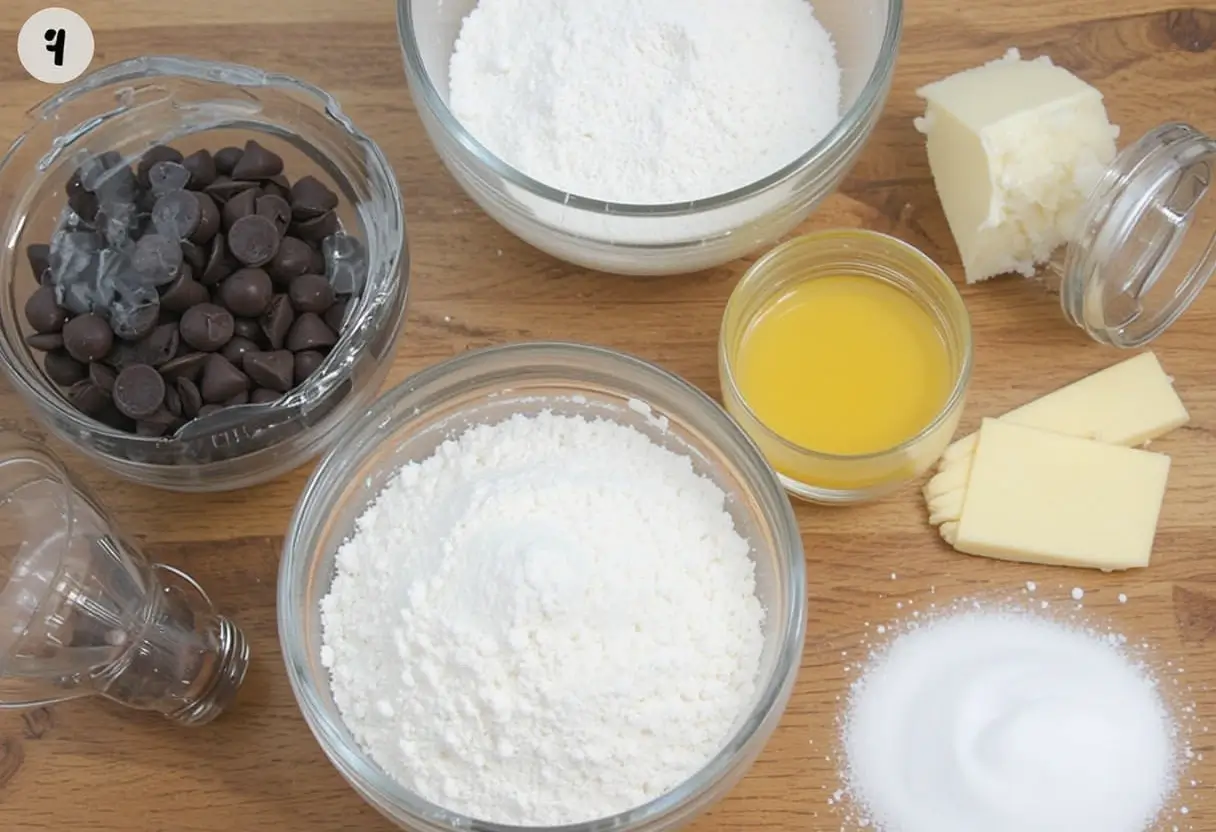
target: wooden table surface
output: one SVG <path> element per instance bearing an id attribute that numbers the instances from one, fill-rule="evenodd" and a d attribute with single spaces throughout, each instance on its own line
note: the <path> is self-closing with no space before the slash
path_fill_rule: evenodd
<path id="1" fill-rule="evenodd" d="M 530 339 L 582 340 L 626 350 L 660 363 L 716 395 L 715 339 L 724 302 L 747 262 L 676 279 L 627 279 L 584 272 L 529 249 L 481 213 L 451 180 L 428 143 L 405 87 L 390 0 L 226 0 L 168 5 L 147 0 L 76 0 L 70 5 L 90 21 L 98 43 L 94 67 L 139 54 L 178 53 L 252 63 L 308 79 L 335 93 L 353 119 L 383 146 L 404 187 L 413 270 L 408 324 L 389 382 L 469 348 Z M 834 744 L 838 714 L 861 644 L 879 625 L 960 596 L 1015 596 L 1032 579 L 1041 597 L 1069 608 L 1071 587 L 1085 588 L 1083 614 L 1153 645 L 1151 662 L 1179 681 L 1164 688 L 1181 706 L 1195 702 L 1200 720 L 1216 718 L 1216 570 L 1211 503 L 1216 497 L 1216 294 L 1211 288 L 1155 348 L 1193 414 L 1191 424 L 1153 446 L 1174 456 L 1152 568 L 1133 575 L 1110 575 L 988 562 L 951 553 L 926 525 L 923 505 L 914 487 L 877 504 L 851 509 L 797 507 L 807 549 L 809 605 L 807 648 L 797 686 L 784 720 L 746 780 L 691 828 L 699 832 L 747 829 L 838 830 L 845 822 L 828 800 L 839 784 Z M 180 497 L 123 483 L 65 452 L 77 472 L 100 492 L 126 531 L 152 555 L 191 571 L 251 637 L 254 659 L 236 710 L 208 728 L 193 732 L 90 700 L 0 718 L 0 826 L 12 830 L 86 829 L 136 832 L 389 830 L 327 763 L 298 713 L 279 657 L 274 612 L 276 570 L 288 516 L 310 470 L 306 468 L 250 493 Z M 883 119 L 845 185 L 803 227 L 863 226 L 900 235 L 942 263 L 961 284 L 961 268 L 933 190 L 921 139 L 912 128 L 919 84 L 997 56 L 1011 46 L 1049 55 L 1104 91 L 1110 113 L 1128 140 L 1165 119 L 1182 119 L 1216 132 L 1216 5 L 1185 10 L 1162 0 L 911 0 L 893 89 Z M 1127 356 L 1091 342 L 1062 322 L 1057 306 L 1030 282 L 1008 279 L 963 290 L 973 318 L 977 363 L 962 429 Z M 41 5 L 34 0 L 6 0 L 0 6 L 0 139 L 6 144 L 22 129 L 25 111 L 50 91 L 24 74 L 13 47 L 20 24 Z M 1183 829 L 1216 829 L 1216 754 L 1201 727 L 1195 728 L 1193 763 L 1178 803 L 1191 811 L 1175 820 Z M 0 418 L 28 429 L 38 428 L 10 390 L 0 385 Z"/>

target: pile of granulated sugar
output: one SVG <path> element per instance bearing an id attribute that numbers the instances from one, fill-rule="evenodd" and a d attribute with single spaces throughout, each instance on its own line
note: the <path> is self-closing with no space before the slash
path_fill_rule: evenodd
<path id="1" fill-rule="evenodd" d="M 988 608 L 976 603 L 947 613 L 923 617 L 874 654 L 853 687 L 843 721 L 844 777 L 852 807 L 854 825 L 883 832 L 1145 832 L 1159 816 L 1175 791 L 1182 759 L 1190 754 L 1151 674 L 1128 655 L 1122 636 L 1098 633 L 1024 610 Z"/>
<path id="2" fill-rule="evenodd" d="M 476 427 L 441 445 L 429 459 L 404 466 L 358 521 L 354 534 L 340 549 L 332 589 L 322 603 L 323 662 L 330 671 L 334 700 L 356 740 L 391 777 L 431 802 L 479 820 L 514 825 L 547 826 L 588 821 L 628 810 L 661 795 L 697 771 L 719 751 L 753 699 L 764 638 L 749 544 L 735 530 L 722 489 L 695 472 L 688 457 L 666 450 L 635 429 L 617 423 L 544 413 Z"/>
<path id="3" fill-rule="evenodd" d="M 700 200 L 740 188 L 773 174 L 808 151 L 840 121 L 841 75 L 834 44 L 807 0 L 480 0 L 462 24 L 450 63 L 450 107 L 463 126 L 493 153 L 527 175 L 551 187 L 595 200 L 651 204 Z"/>

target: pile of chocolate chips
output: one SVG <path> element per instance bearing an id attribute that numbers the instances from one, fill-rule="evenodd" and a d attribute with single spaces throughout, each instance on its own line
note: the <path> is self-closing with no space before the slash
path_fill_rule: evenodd
<path id="1" fill-rule="evenodd" d="M 365 282 L 367 265 L 362 242 L 341 230 L 335 193 L 311 175 L 290 183 L 281 157 L 251 139 L 243 146 L 184 154 L 164 144 L 151 148 L 132 169 L 116 152 L 87 157 L 67 183 L 67 208 L 49 244 L 30 245 L 27 255 L 39 285 L 25 303 L 29 346 L 44 352 L 44 371 L 80 412 L 120 430 L 151 437 L 173 433 L 189 421 L 231 406 L 276 401 L 315 371 L 336 341 Z"/>

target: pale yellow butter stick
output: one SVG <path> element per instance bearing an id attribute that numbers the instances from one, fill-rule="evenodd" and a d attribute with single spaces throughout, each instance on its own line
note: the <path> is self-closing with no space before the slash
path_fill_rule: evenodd
<path id="1" fill-rule="evenodd" d="M 1000 421 L 1115 445 L 1136 446 L 1157 438 L 1187 423 L 1189 414 L 1154 353 L 1147 351 L 1102 370 L 1000 416 Z M 923 490 L 932 526 L 959 520 L 977 435 L 973 433 L 957 440 L 948 447 L 938 464 L 938 473 L 928 481 Z"/>
<path id="2" fill-rule="evenodd" d="M 1168 455 L 1077 438 L 988 418 L 981 426 L 973 454 L 961 456 L 947 466 L 967 465 L 969 475 L 958 518 L 940 524 L 941 534 L 957 551 L 973 555 L 1038 564 L 1076 566 L 1112 571 L 1148 567 L 1170 467 Z"/>
<path id="3" fill-rule="evenodd" d="M 999 420 L 1071 436 L 1131 447 L 1144 444 L 1189 422 L 1188 412 L 1154 352 L 1146 351 L 1124 361 L 1106 368 L 1004 414 Z M 974 442 L 975 433 L 953 443 Z"/>

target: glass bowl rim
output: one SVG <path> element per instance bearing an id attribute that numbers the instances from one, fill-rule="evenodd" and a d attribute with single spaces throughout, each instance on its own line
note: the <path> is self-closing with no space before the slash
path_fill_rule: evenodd
<path id="1" fill-rule="evenodd" d="M 724 310 L 718 336 L 718 349 L 724 383 L 735 400 L 749 418 L 763 433 L 766 440 L 774 443 L 794 454 L 830 462 L 861 462 L 881 459 L 909 450 L 934 433 L 962 404 L 968 391 L 974 364 L 974 344 L 969 312 L 959 290 L 940 265 L 917 247 L 891 235 L 863 228 L 849 228 L 814 231 L 798 235 L 771 249 L 749 267 L 734 288 Z M 859 454 L 832 454 L 796 444 L 775 432 L 760 419 L 741 392 L 735 378 L 735 363 L 726 346 L 727 321 L 741 289 L 750 280 L 763 281 L 763 273 L 775 258 L 798 246 L 820 243 L 840 242 L 851 238 L 867 239 L 910 255 L 922 262 L 946 290 L 949 302 L 954 305 L 951 326 L 962 335 L 962 359 L 949 395 L 929 422 L 915 434 L 890 448 Z"/>
<path id="2" fill-rule="evenodd" d="M 532 341 L 475 349 L 430 366 L 385 392 L 343 436 L 314 469 L 297 503 L 285 537 L 278 576 L 276 602 L 280 647 L 294 696 L 307 724 L 327 757 L 354 789 L 381 811 L 396 819 L 405 814 L 453 830 L 471 829 L 480 832 L 608 832 L 672 817 L 710 792 L 715 784 L 728 777 L 755 739 L 776 726 L 800 667 L 805 637 L 807 598 L 805 557 L 800 528 L 781 483 L 751 438 L 714 400 L 691 383 L 653 363 L 621 351 L 576 342 Z M 614 363 L 618 373 L 641 372 L 688 399 L 680 413 L 706 419 L 729 434 L 749 466 L 768 475 L 757 484 L 757 494 L 779 509 L 770 526 L 777 540 L 788 542 L 787 550 L 776 553 L 790 571 L 782 594 L 787 609 L 774 638 L 777 650 L 770 676 L 758 682 L 758 698 L 719 751 L 698 770 L 669 791 L 641 805 L 609 817 L 559 826 L 535 827 L 491 823 L 459 814 L 430 802 L 393 782 L 355 743 L 342 736 L 350 733 L 339 716 L 331 719 L 318 685 L 305 670 L 311 659 L 304 654 L 303 611 L 294 608 L 292 596 L 307 581 L 318 554 L 301 536 L 305 520 L 348 483 L 345 479 L 325 487 L 331 471 L 343 467 L 350 448 L 393 423 L 410 409 L 409 401 L 422 391 L 446 399 L 460 390 L 444 377 L 455 370 L 481 366 L 504 356 L 514 361 L 505 373 L 537 366 L 549 355 L 588 356 Z M 622 382 L 616 392 L 628 394 L 629 382 Z M 570 391 L 578 391 L 577 381 L 571 378 Z M 505 390 L 510 378 L 499 378 Z"/>
<path id="3" fill-rule="evenodd" d="M 416 35 L 412 9 L 414 0 L 397 0 L 397 31 L 408 76 L 421 92 L 422 104 L 433 113 L 447 134 L 468 153 L 508 183 L 542 199 L 581 211 L 625 218 L 658 217 L 686 217 L 731 206 L 749 199 L 796 175 L 845 145 L 850 134 L 865 121 L 865 116 L 882 101 L 894 72 L 902 30 L 904 0 L 885 0 L 887 7 L 886 22 L 873 66 L 858 96 L 829 132 L 797 158 L 771 174 L 733 190 L 697 200 L 655 204 L 622 203 L 593 199 L 551 187 L 525 174 L 490 151 L 464 127 L 448 106 L 427 72 Z"/>
<path id="4" fill-rule="evenodd" d="M 370 170 L 375 170 L 387 190 L 394 221 L 401 229 L 401 245 L 392 248 L 386 269 L 405 304 L 410 282 L 408 267 L 410 256 L 403 197 L 393 168 L 379 145 L 350 120 L 335 97 L 316 85 L 285 73 L 269 72 L 245 64 L 174 55 L 151 55 L 120 60 L 89 72 L 40 101 L 27 112 L 27 124 L 0 156 L 0 171 L 7 166 L 39 124 L 48 121 L 62 107 L 85 95 L 126 83 L 164 79 L 193 80 L 240 89 L 289 89 L 307 96 L 371 157 Z M 40 375 L 14 360 L 4 373 L 18 394 L 36 400 L 38 407 L 51 412 L 51 418 L 86 428 L 90 433 L 128 443 L 133 448 L 158 446 L 172 441 L 172 437 L 147 437 L 114 429 L 71 408 Z M 44 159 L 57 157 L 72 142 L 95 127 L 114 110 L 76 124 L 58 137 Z M 20 258 L 14 243 L 24 227 L 24 218 L 15 218 L 0 228 L 0 233 L 12 232 L 12 245 L 7 246 L 9 258 Z M 166 470 L 184 466 L 154 464 L 113 457 L 141 469 Z M 187 468 L 202 469 L 226 465 L 247 456 L 243 455 L 218 462 L 193 464 Z M 0 359 L 4 358 L 12 347 L 0 342 Z M 351 368 L 348 354 L 341 375 L 349 377 Z M 400 336 L 402 325 L 396 324 L 395 340 Z M 325 358 L 340 354 L 335 348 Z"/>

